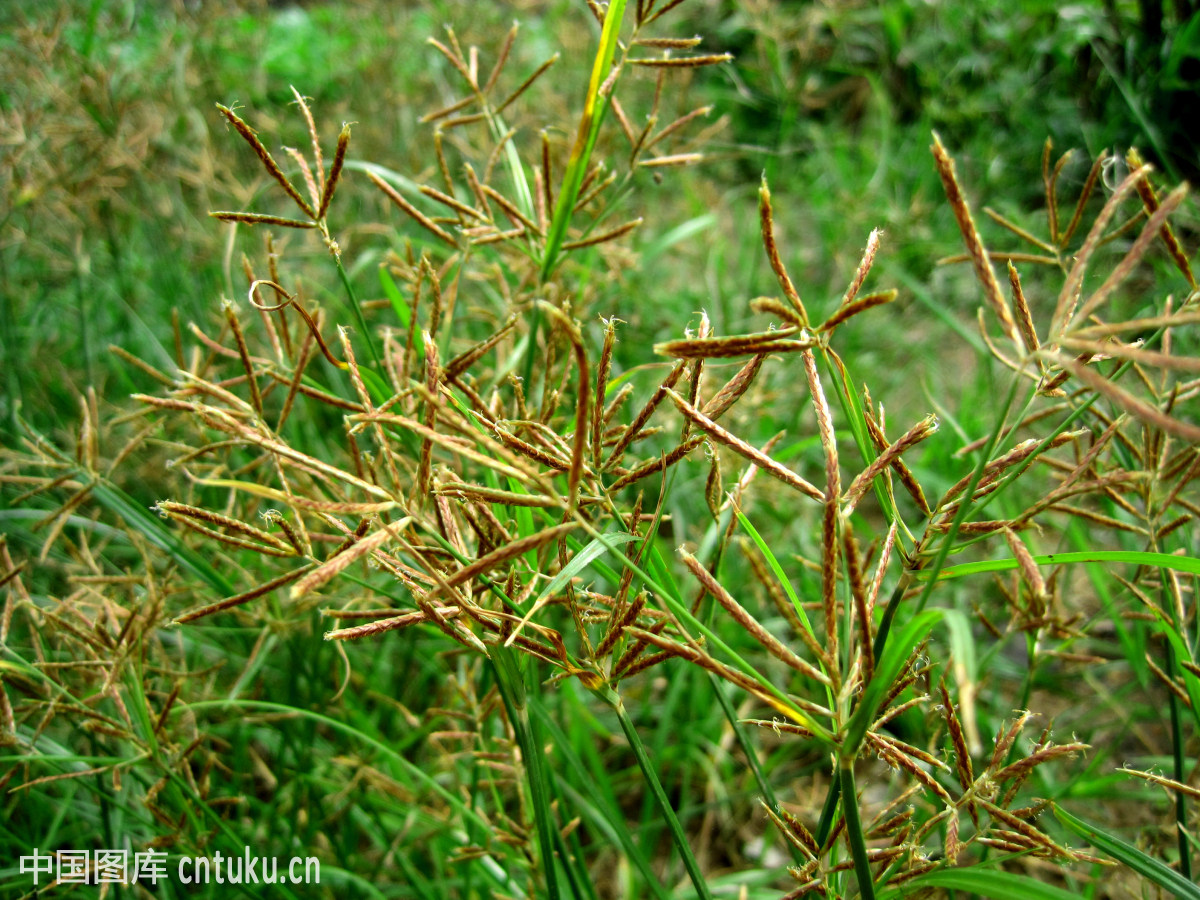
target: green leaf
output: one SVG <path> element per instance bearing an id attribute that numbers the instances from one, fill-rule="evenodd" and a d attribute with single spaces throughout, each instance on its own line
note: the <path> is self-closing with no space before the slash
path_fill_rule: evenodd
<path id="1" fill-rule="evenodd" d="M 1192 574 L 1200 574 L 1200 558 L 1145 551 L 1091 550 L 1035 555 L 1033 560 L 1040 565 L 1056 565 L 1083 562 L 1124 562 L 1171 569 Z M 978 561 L 944 568 L 940 571 L 939 580 L 962 577 L 977 574 L 1016 569 L 1019 565 L 1015 557 L 1006 559 Z M 921 581 L 929 580 L 933 569 L 914 572 L 915 576 Z"/>
<path id="2" fill-rule="evenodd" d="M 930 609 L 920 613 L 907 623 L 904 628 L 887 643 L 884 653 L 878 662 L 875 671 L 846 727 L 845 736 L 840 753 L 843 759 L 852 759 L 860 746 L 870 725 L 876 718 L 879 706 L 915 647 L 923 641 L 936 622 L 944 618 L 944 609 Z"/>
<path id="3" fill-rule="evenodd" d="M 1159 861 L 1125 842 L 1074 816 L 1055 804 L 1053 810 L 1055 815 L 1064 826 L 1102 852 L 1120 862 L 1181 900 L 1200 900 L 1200 887 Z"/>
<path id="4" fill-rule="evenodd" d="M 887 897 L 899 897 L 914 893 L 923 888 L 939 888 L 992 898 L 996 900 L 1078 900 L 1079 894 L 1045 883 L 1025 875 L 997 870 L 977 868 L 953 868 L 941 869 L 912 879 L 904 883 L 904 887 L 880 896 Z"/>
<path id="5" fill-rule="evenodd" d="M 403 329 L 407 330 L 409 326 L 410 316 L 409 306 L 392 277 L 385 266 L 379 266 L 379 277 L 382 288 L 401 324 Z"/>
<path id="6" fill-rule="evenodd" d="M 136 500 L 114 485 L 98 479 L 93 486 L 94 495 L 101 504 L 125 520 L 127 525 L 142 535 L 148 542 L 164 551 L 183 569 L 198 577 L 222 597 L 237 593 L 234 587 L 200 554 L 190 548 L 156 516 Z"/>

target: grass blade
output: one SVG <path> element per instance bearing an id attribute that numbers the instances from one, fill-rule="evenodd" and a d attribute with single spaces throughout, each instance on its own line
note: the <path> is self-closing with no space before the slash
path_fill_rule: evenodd
<path id="1" fill-rule="evenodd" d="M 1107 855 L 1120 862 L 1181 900 L 1200 900 L 1200 887 L 1156 859 L 1151 857 L 1129 844 L 1072 815 L 1057 805 L 1053 805 L 1054 814 L 1065 827 Z"/>

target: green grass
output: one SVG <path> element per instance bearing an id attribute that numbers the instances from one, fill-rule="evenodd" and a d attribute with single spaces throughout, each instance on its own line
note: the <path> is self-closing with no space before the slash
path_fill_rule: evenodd
<path id="1" fill-rule="evenodd" d="M 50 850 L 160 847 L 180 857 L 250 854 L 321 859 L 321 885 L 239 886 L 244 896 L 523 897 L 778 897 L 817 884 L 831 896 L 1193 896 L 1198 736 L 1195 323 L 1173 321 L 1168 343 L 1160 320 L 1120 334 L 1172 359 L 1139 357 L 1137 371 L 1116 355 L 1065 382 L 1069 398 L 1038 395 L 989 351 L 975 318 L 981 305 L 986 337 L 1028 372 L 1064 359 L 1014 349 L 963 252 L 964 237 L 929 150 L 935 128 L 957 163 L 957 181 L 992 254 L 1031 248 L 983 205 L 1059 247 L 1061 266 L 1017 262 L 1043 342 L 1067 271 L 1121 173 L 1116 167 L 1084 207 L 1083 225 L 1060 242 L 1046 216 L 1041 144 L 1080 149 L 1057 181 L 1062 219 L 1111 135 L 1152 133 L 1159 156 L 1173 130 L 1146 118 L 1159 102 L 1115 69 L 1110 86 L 1137 115 L 1076 102 L 1077 73 L 1060 63 L 1109 36 L 1088 36 L 1100 9 L 1082 6 L 1079 19 L 1038 1 L 958 15 L 921 3 L 786 5 L 689 0 L 645 30 L 662 38 L 705 35 L 673 56 L 735 53 L 735 61 L 666 73 L 630 62 L 662 51 L 629 45 L 643 3 L 611 3 L 606 40 L 584 4 L 310 4 L 276 8 L 82 3 L 1 15 L 0 897 L 29 897 L 35 884 L 20 859 Z M 702 409 L 751 356 L 725 356 L 720 341 L 795 323 L 811 331 L 838 308 L 874 227 L 883 244 L 858 296 L 896 287 L 897 299 L 849 319 L 804 352 L 771 353 L 719 425 L 751 448 L 733 447 L 686 404 Z M 521 27 L 480 122 L 448 130 L 443 144 L 456 198 L 478 208 L 472 221 L 442 221 L 448 244 L 370 184 L 372 171 L 426 217 L 449 211 L 417 186 L 446 191 L 430 125 L 419 120 L 464 95 L 454 40 L 486 81 L 514 17 Z M 619 319 L 601 405 L 633 390 L 602 429 L 631 421 L 676 364 L 653 345 L 675 342 L 685 370 L 620 464 L 653 466 L 691 435 L 709 435 L 666 471 L 614 488 L 620 472 L 593 470 L 593 420 L 607 318 Z M 884 407 L 889 441 L 932 412 L 940 429 L 902 450 L 931 512 L 911 498 L 895 468 L 866 485 L 852 514 L 748 467 L 769 455 L 821 492 L 835 441 L 840 494 L 881 452 L 869 434 Z M 214 104 L 235 107 L 304 196 L 301 166 L 281 146 L 312 159 L 312 137 L 290 87 L 310 102 L 327 172 L 343 121 L 354 123 L 344 174 L 326 218 L 302 213 Z M 1109 323 L 1196 310 L 1190 271 L 1151 232 L 1130 278 L 1096 314 Z M 327 351 L 300 365 L 307 328 L 295 309 L 272 313 L 275 337 L 248 301 L 243 254 L 257 279 L 278 275 L 311 316 L 319 311 Z M 785 296 L 765 249 L 758 188 L 765 172 L 773 202 L 772 231 L 804 306 L 754 311 L 753 298 Z M 658 144 L 633 149 L 601 84 L 611 59 L 617 99 L 634 130 L 714 107 Z M 323 633 L 376 620 L 333 616 L 386 608 L 391 615 L 448 617 L 359 640 L 322 640 Z M 988 466 L 1026 440 L 1081 428 L 1078 439 L 1020 464 Z M 589 161 L 604 159 L 616 178 L 608 199 L 574 210 Z M 1091 257 L 1085 299 L 1126 254 L 1141 224 Z M 250 227 L 210 219 L 213 209 L 299 218 L 310 228 Z M 457 229 L 489 216 L 520 235 L 492 244 Z M 1093 449 L 1079 494 L 1037 507 Z M 1189 199 L 1171 217 L 1185 254 L 1195 245 L 1196 209 Z M 231 886 L 159 883 L 154 896 L 227 896 Z M 335 575 L 327 560 L 359 524 L 357 559 Z M 891 527 L 891 558 L 871 612 L 861 612 Z M 632 166 L 664 153 L 705 152 L 701 165 Z M 548 57 L 556 64 L 510 106 L 499 103 Z M 641 217 L 641 226 L 613 242 L 568 246 Z M 464 174 L 492 167 L 487 211 Z M 550 158 L 552 202 L 541 211 L 542 129 Z M 182 615 L 234 596 L 238 605 L 182 624 Z M 1112 225 L 1143 206 L 1132 189 Z M 502 330 L 478 360 L 456 357 Z M 85 896 L 98 888 L 66 885 L 55 896 Z"/>

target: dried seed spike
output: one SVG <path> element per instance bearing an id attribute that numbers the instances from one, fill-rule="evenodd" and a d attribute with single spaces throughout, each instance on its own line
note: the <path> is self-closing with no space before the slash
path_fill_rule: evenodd
<path id="1" fill-rule="evenodd" d="M 830 646 L 830 655 L 837 660 L 836 597 L 837 559 L 838 551 L 837 538 L 840 486 L 837 447 L 831 412 L 822 387 L 813 350 L 802 351 L 805 372 L 818 424 L 818 430 L 825 454 L 827 487 L 823 496 L 824 510 L 822 529 L 822 594 L 827 640 Z"/>
<path id="2" fill-rule="evenodd" d="M 1042 160 L 1042 175 L 1048 219 L 1051 242 L 1058 243 L 1058 221 L 1055 182 L 1064 160 L 1060 160 L 1060 165 L 1055 167 L 1053 177 L 1051 174 L 1050 161 L 1053 144 L 1051 137 L 1047 136 L 1043 147 Z"/>
<path id="3" fill-rule="evenodd" d="M 1197 290 L 1198 285 L 1186 254 L 1182 249 L 1169 223 L 1164 221 L 1160 234 L 1170 256 L 1187 280 L 1192 290 Z M 1152 214 L 1158 210 L 1158 197 L 1148 177 L 1139 181 L 1137 187 L 1147 213 Z M 1140 167 L 1144 162 L 1136 148 L 1130 148 L 1126 156 L 1127 163 L 1131 169 Z"/>
<path id="4" fill-rule="evenodd" d="M 1171 192 L 1149 218 L 1142 231 L 1121 261 L 1111 272 L 1105 281 L 1077 310 L 1071 320 L 1084 320 L 1102 304 L 1130 274 L 1140 261 L 1156 238 L 1160 236 L 1167 225 L 1168 217 L 1182 204 L 1188 193 L 1188 186 L 1185 182 Z M 1063 320 L 1063 331 L 1067 330 L 1070 324 L 1070 320 Z"/>
<path id="5" fill-rule="evenodd" d="M 955 750 L 956 772 L 959 781 L 964 790 L 970 790 L 974 780 L 973 766 L 970 753 L 967 747 L 967 742 L 955 707 L 943 680 L 937 685 L 942 699 L 942 710 L 947 723 L 949 734 Z"/>
<path id="6" fill-rule="evenodd" d="M 932 149 L 942 182 L 979 280 L 984 290 L 985 298 L 999 320 L 1006 334 L 1014 343 L 1018 341 L 1015 324 L 991 264 L 989 257 L 976 228 L 968 205 L 957 180 L 954 163 L 935 131 Z"/>
<path id="7" fill-rule="evenodd" d="M 516 90 L 511 93 L 495 111 L 497 115 L 501 113 L 518 98 L 543 74 L 558 61 L 560 54 L 556 53 L 540 65 L 532 74 L 528 76 Z"/>
<path id="8" fill-rule="evenodd" d="M 294 86 L 289 86 L 304 117 L 309 131 L 316 169 L 316 180 L 322 184 L 325 180 L 323 156 L 314 120 L 306 98 L 298 92 Z"/>
<path id="9" fill-rule="evenodd" d="M 690 38 L 637 37 L 632 41 L 632 45 L 661 49 L 690 49 L 699 45 L 704 39 L 698 35 Z"/>
<path id="10" fill-rule="evenodd" d="M 1200 442 L 1200 427 L 1165 414 L 1161 410 L 1107 379 L 1093 368 L 1059 354 L 1055 358 L 1056 362 L 1085 385 L 1105 397 L 1131 415 L 1153 426 L 1190 442 Z"/>
<path id="11" fill-rule="evenodd" d="M 615 96 L 611 98 L 611 104 L 613 111 L 624 134 L 631 146 L 635 143 L 636 137 L 632 125 L 618 99 Z"/>
<path id="12" fill-rule="evenodd" d="M 709 115 L 714 107 L 706 106 L 695 109 L 676 119 L 667 125 L 645 143 L 645 149 L 651 149 L 669 136 L 678 131 L 697 118 Z"/>
<path id="13" fill-rule="evenodd" d="M 209 216 L 218 220 L 246 224 L 251 226 L 263 224 L 302 229 L 309 229 L 318 227 L 315 222 L 292 219 L 275 215 L 230 211 L 210 211 Z"/>
<path id="14" fill-rule="evenodd" d="M 843 554 L 846 565 L 846 577 L 850 587 L 856 618 L 860 633 L 859 645 L 863 668 L 863 683 L 869 683 L 874 673 L 875 663 L 873 644 L 875 637 L 874 623 L 872 619 L 863 573 L 861 555 L 848 519 L 843 522 L 841 537 Z"/>
<path id="15" fill-rule="evenodd" d="M 428 331 L 423 331 L 422 336 L 425 358 L 425 386 L 427 390 L 427 397 L 425 404 L 424 425 L 427 430 L 432 432 L 436 423 L 437 407 L 435 400 L 438 394 L 439 377 L 438 354 L 438 346 Z M 413 503 L 418 509 L 422 507 L 429 490 L 433 438 L 428 434 L 422 442 L 419 459 L 418 475 L 416 480 Z"/>
<path id="16" fill-rule="evenodd" d="M 1048 254 L 1056 254 L 1056 249 L 1054 245 L 1044 241 L 989 207 L 984 207 L 983 211 L 993 221 L 1023 240 L 1034 245 L 1043 250 Z M 1053 255 L 1046 257 L 1047 261 L 1054 261 Z"/>
<path id="17" fill-rule="evenodd" d="M 764 174 L 762 178 L 759 194 L 760 224 L 762 238 L 769 262 L 786 297 L 792 305 L 802 324 L 807 327 L 808 319 L 806 310 L 780 256 L 776 241 L 770 191 Z"/>
<path id="18" fill-rule="evenodd" d="M 876 227 L 870 232 L 864 252 L 854 276 L 844 296 L 840 305 L 844 307 L 851 303 L 855 298 L 870 271 L 879 248 L 882 231 Z"/>
<path id="19" fill-rule="evenodd" d="M 896 299 L 898 292 L 895 288 L 883 291 L 873 292 L 854 299 L 840 307 L 819 326 L 818 332 L 828 332 L 850 318 L 872 308 L 890 303 Z"/>
<path id="20" fill-rule="evenodd" d="M 666 396 L 666 392 L 676 384 L 685 370 L 686 364 L 681 359 L 675 365 L 634 419 L 612 450 L 603 467 L 607 470 L 613 468 L 620 460 L 625 450 L 649 421 L 654 412 Z"/>
<path id="21" fill-rule="evenodd" d="M 728 358 L 754 354 L 759 355 L 773 353 L 796 352 L 814 347 L 815 343 L 804 331 L 793 326 L 778 330 L 715 338 L 711 337 L 686 338 L 657 344 L 653 347 L 655 353 L 696 361 L 711 358 Z M 795 334 L 797 339 L 788 339 Z"/>
<path id="22" fill-rule="evenodd" d="M 784 321 L 789 326 L 793 326 L 797 328 L 805 328 L 804 323 L 793 308 L 773 297 L 758 297 L 750 301 L 750 308 L 756 312 L 772 314 Z"/>
<path id="23" fill-rule="evenodd" d="M 1065 328 L 1067 322 L 1074 317 L 1067 309 L 1073 309 L 1081 292 L 1084 273 L 1092 255 L 1104 238 L 1104 232 L 1119 206 L 1142 178 L 1147 177 L 1150 167 L 1144 166 L 1132 172 L 1119 184 L 1101 210 L 1080 249 L 1075 256 L 1075 261 L 1061 290 L 1052 319 L 1049 338 L 1056 338 Z"/>
<path id="24" fill-rule="evenodd" d="M 489 94 L 494 87 L 504 66 L 508 59 L 519 30 L 519 23 L 514 21 L 504 40 L 498 53 L 497 59 L 481 92 L 485 95 Z"/>
<path id="25" fill-rule="evenodd" d="M 1103 149 L 1095 160 L 1086 178 L 1071 219 L 1066 229 L 1060 237 L 1059 246 L 1066 248 L 1082 220 L 1083 213 L 1108 158 L 1108 149 Z"/>
<path id="26" fill-rule="evenodd" d="M 1068 149 L 1056 162 L 1050 178 L 1049 192 L 1052 202 L 1051 209 L 1052 213 L 1051 228 L 1054 242 L 1060 241 L 1059 221 L 1057 203 L 1057 183 L 1062 171 L 1074 155 L 1074 149 Z"/>
<path id="27" fill-rule="evenodd" d="M 539 305 L 551 318 L 556 319 L 566 333 L 574 352 L 579 380 L 576 403 L 576 412 L 571 461 L 571 468 L 568 474 L 568 512 L 574 511 L 578 503 L 579 485 L 582 475 L 588 430 L 590 393 L 589 386 L 590 378 L 585 349 L 578 326 L 556 307 L 540 300 Z"/>
<path id="28" fill-rule="evenodd" d="M 855 478 L 847 489 L 843 501 L 844 505 L 841 513 L 842 517 L 848 517 L 853 511 L 858 502 L 871 486 L 875 479 L 886 469 L 894 464 L 904 452 L 935 433 L 938 428 L 937 416 L 929 415 L 917 423 L 896 441 L 884 449 L 868 467 Z"/>
<path id="29" fill-rule="evenodd" d="M 611 367 L 613 347 L 615 343 L 615 326 L 619 320 L 614 317 L 604 321 L 605 327 L 603 347 L 598 367 L 595 399 L 593 404 L 591 430 L 592 458 L 594 468 L 598 472 L 601 466 L 602 440 L 602 430 L 604 415 L 604 402 L 608 378 Z"/>
<path id="30" fill-rule="evenodd" d="M 1017 313 L 1016 320 L 1023 343 L 1028 354 L 1033 355 L 1037 354 L 1040 349 L 1040 343 L 1037 336 L 1030 309 L 1022 288 L 1018 272 L 1010 260 L 1007 265 L 1008 275 L 1012 292 L 1014 305 Z"/>
<path id="31" fill-rule="evenodd" d="M 221 537 L 220 532 L 216 532 L 215 528 L 222 528 L 239 533 L 252 540 L 260 542 L 280 550 L 288 550 L 287 544 L 275 536 L 240 520 L 218 513 L 174 501 L 160 501 L 152 508 L 165 518 L 169 518 L 186 525 L 191 522 L 202 522 L 213 528 L 207 529 L 209 533 Z"/>
<path id="32" fill-rule="evenodd" d="M 760 803 L 775 826 L 786 839 L 812 861 L 816 863 L 819 850 L 813 837 L 798 819 L 786 812 L 781 807 L 778 813 L 762 798 L 758 798 Z M 803 831 L 795 830 L 793 823 L 799 826 Z M 785 814 L 788 818 L 784 819 Z"/>
<path id="33" fill-rule="evenodd" d="M 512 332 L 519 320 L 517 316 L 513 315 L 496 331 L 489 337 L 453 358 L 445 367 L 445 376 L 447 380 L 455 379 L 466 371 L 507 336 Z"/>
<path id="34" fill-rule="evenodd" d="M 474 89 L 478 86 L 472 83 L 471 74 L 458 46 L 457 39 L 448 25 L 446 30 L 453 49 L 452 49 L 431 36 L 426 41 L 440 52 Z"/>
<path id="35" fill-rule="evenodd" d="M 308 162 L 296 148 L 284 146 L 284 150 L 292 159 L 300 169 L 312 203 L 315 207 L 320 201 L 319 190 Z"/>
<path id="36" fill-rule="evenodd" d="M 825 495 L 815 487 L 778 462 L 769 457 L 726 430 L 699 411 L 681 396 L 670 389 L 666 389 L 664 393 L 672 400 L 688 420 L 714 439 L 728 447 L 790 487 L 816 500 L 825 500 Z"/>
<path id="37" fill-rule="evenodd" d="M 368 170 L 367 174 L 374 184 L 398 206 L 419 224 L 437 237 L 451 246 L 457 248 L 458 244 L 455 238 L 410 204 L 398 191 L 373 172 Z"/>
<path id="38" fill-rule="evenodd" d="M 280 184 L 310 219 L 315 218 L 313 208 L 302 196 L 282 171 L 259 139 L 255 131 L 231 109 L 221 104 L 216 104 L 219 110 L 251 146 L 259 157 L 270 175 Z"/>
<path id="39" fill-rule="evenodd" d="M 648 159 L 642 159 L 637 162 L 637 166 L 641 168 L 652 168 L 693 165 L 704 160 L 704 153 L 694 152 L 655 157 Z"/>
<path id="40" fill-rule="evenodd" d="M 262 402 L 255 373 L 240 325 L 231 301 L 225 299 L 222 303 L 227 321 L 235 338 L 239 356 L 245 371 L 251 399 L 251 404 L 259 417 L 263 416 Z"/>
<path id="41" fill-rule="evenodd" d="M 580 240 L 564 242 L 562 246 L 563 250 L 578 249 L 616 240 L 631 232 L 643 224 L 644 219 L 640 217 L 610 230 L 599 234 L 589 236 Z"/>
<path id="42" fill-rule="evenodd" d="M 192 611 L 178 617 L 174 620 L 173 624 L 180 625 L 222 611 L 238 606 L 271 592 L 299 578 L 313 569 L 317 564 L 310 563 L 290 572 L 285 573 L 269 581 L 242 593 Z"/>
<path id="43" fill-rule="evenodd" d="M 521 226 L 536 234 L 541 233 L 537 224 L 518 209 L 515 204 L 486 183 L 481 187 L 485 194 L 499 205 L 506 216 L 512 221 L 515 226 Z M 489 169 L 485 176 L 490 175 L 490 164 Z"/>
<path id="44" fill-rule="evenodd" d="M 766 358 L 767 354 L 759 353 L 741 367 L 738 371 L 703 407 L 702 412 L 715 422 L 742 397 L 751 385 Z"/>
<path id="45" fill-rule="evenodd" d="M 615 171 L 609 173 L 602 178 L 596 179 L 593 184 L 596 175 L 606 170 L 606 165 L 602 159 L 589 173 L 584 182 L 584 187 L 581 188 L 579 196 L 573 208 L 573 212 L 578 212 L 586 207 L 616 181 L 617 175 Z M 587 189 L 587 185 L 591 185 L 591 190 Z"/>
<path id="46" fill-rule="evenodd" d="M 321 195 L 317 218 L 324 219 L 335 191 L 338 185 L 346 154 L 351 133 L 350 123 L 343 123 L 338 139 L 335 156 L 330 168 L 328 176 L 324 183 Z"/>
<path id="47" fill-rule="evenodd" d="M 657 124 L 657 117 L 652 114 L 646 117 L 646 121 L 642 128 L 634 140 L 629 159 L 629 163 L 630 167 L 637 166 L 638 158 L 650 133 Z"/>

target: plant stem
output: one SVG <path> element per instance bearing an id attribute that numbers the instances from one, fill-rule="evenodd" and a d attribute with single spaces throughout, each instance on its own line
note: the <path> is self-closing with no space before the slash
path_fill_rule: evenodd
<path id="1" fill-rule="evenodd" d="M 1187 783 L 1183 754 L 1184 750 L 1184 738 L 1179 707 L 1179 699 L 1173 691 L 1168 691 L 1170 718 L 1171 724 L 1174 778 L 1178 782 Z M 1188 881 L 1192 880 L 1191 852 L 1187 832 L 1187 819 L 1185 794 L 1181 791 L 1175 791 L 1175 811 L 1178 843 L 1180 858 L 1180 872 Z M 1174 649 L 1168 641 L 1166 648 L 1167 673 L 1174 679 L 1177 666 Z"/>
<path id="2" fill-rule="evenodd" d="M 846 827 L 861 896 L 867 900 L 874 900 L 875 896 L 873 876 L 871 870 L 858 807 L 853 768 L 853 760 L 843 760 L 839 767 L 841 792 L 846 801 L 842 804 L 846 823 Z"/>
<path id="3" fill-rule="evenodd" d="M 333 257 L 338 273 L 349 298 L 351 308 L 355 316 L 356 323 L 366 342 L 376 369 L 382 369 L 382 364 L 369 330 L 355 291 L 343 266 L 339 255 L 335 253 Z"/>
<path id="4" fill-rule="evenodd" d="M 614 710 L 662 815 L 698 895 L 704 900 L 713 900 L 707 883 L 691 850 L 681 825 L 659 780 L 644 746 L 618 694 L 609 690 L 598 693 Z"/>
<path id="5" fill-rule="evenodd" d="M 543 749 L 529 714 L 525 685 L 515 650 L 496 645 L 491 651 L 491 661 L 499 690 L 519 745 L 529 788 L 548 900 L 556 900 L 560 897 L 555 860 L 553 834 L 557 831 L 550 808 L 550 789 Z M 533 661 L 526 661 L 528 666 L 534 665 Z"/>

